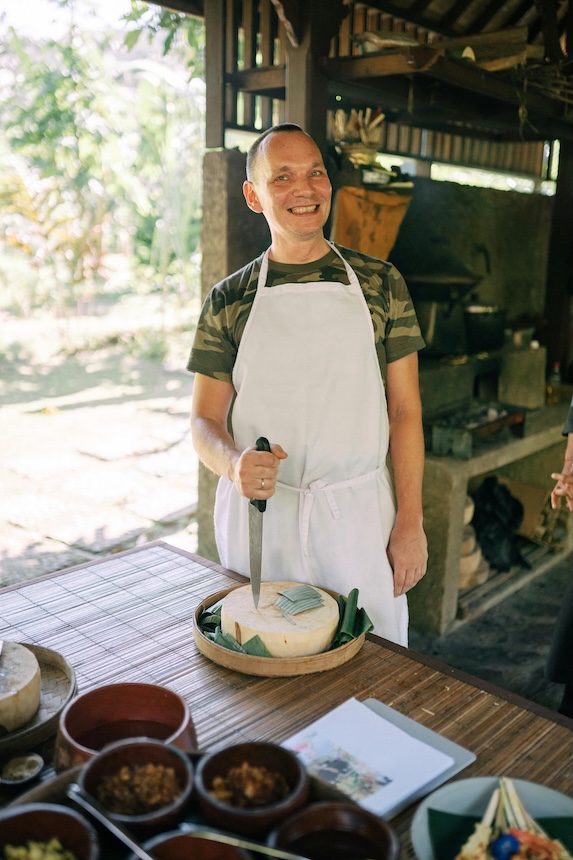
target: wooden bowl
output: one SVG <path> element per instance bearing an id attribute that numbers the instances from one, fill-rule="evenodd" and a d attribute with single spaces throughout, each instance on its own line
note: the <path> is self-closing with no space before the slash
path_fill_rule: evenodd
<path id="1" fill-rule="evenodd" d="M 48 842 L 53 838 L 58 838 L 63 847 L 72 852 L 78 860 L 97 860 L 100 856 L 96 831 L 80 814 L 73 810 L 57 804 L 41 803 L 31 803 L 25 805 L 0 811 L 0 856 L 4 856 L 4 848 L 8 845 L 25 846 L 29 840 Z"/>
<path id="2" fill-rule="evenodd" d="M 218 828 L 246 835 L 257 836 L 264 834 L 280 821 L 300 808 L 307 802 L 309 791 L 309 780 L 306 768 L 293 752 L 277 744 L 265 742 L 244 742 L 210 753 L 201 758 L 197 766 L 195 776 L 195 787 L 202 815 L 208 823 Z M 217 777 L 226 777 L 231 768 L 238 767 L 245 762 L 252 766 L 264 767 L 283 776 L 289 787 L 289 793 L 284 799 L 268 805 L 253 807 L 240 807 L 223 802 L 212 795 L 213 780 Z"/>
<path id="3" fill-rule="evenodd" d="M 144 736 L 160 740 L 188 752 L 197 751 L 197 741 L 194 726 L 187 704 L 179 695 L 160 685 L 141 683 L 118 683 L 99 687 L 76 697 L 65 707 L 61 715 L 55 745 L 54 767 L 58 772 L 84 763 L 95 756 L 106 745 L 124 739 Z"/>
<path id="4" fill-rule="evenodd" d="M 386 821 L 355 804 L 339 802 L 322 802 L 310 805 L 281 822 L 270 834 L 267 843 L 271 847 L 284 849 L 313 860 L 327 857 L 331 860 L 342 860 L 351 856 L 357 860 L 398 860 L 401 852 L 396 832 Z"/>
<path id="5" fill-rule="evenodd" d="M 222 600 L 231 590 L 242 586 L 234 586 L 206 597 L 198 606 L 193 616 L 193 636 L 199 651 L 214 662 L 225 667 L 246 674 L 267 677 L 288 677 L 324 671 L 343 665 L 360 651 L 365 641 L 365 634 L 337 648 L 316 655 L 285 658 L 261 657 L 253 656 L 233 651 L 218 645 L 203 634 L 199 626 L 199 619 L 203 611 Z M 337 593 L 328 589 L 322 589 L 337 600 Z"/>
<path id="6" fill-rule="evenodd" d="M 98 790 L 103 778 L 115 775 L 123 766 L 134 767 L 138 765 L 155 764 L 173 768 L 177 777 L 180 793 L 175 800 L 165 805 L 140 814 L 123 814 L 108 810 L 107 815 L 113 821 L 128 828 L 138 835 L 146 835 L 173 827 L 182 820 L 189 805 L 194 780 L 193 767 L 189 758 L 185 753 L 175 747 L 156 740 L 141 738 L 120 741 L 107 747 L 83 767 L 78 778 L 79 785 L 106 808 L 106 802 L 98 797 Z"/>
<path id="7" fill-rule="evenodd" d="M 195 838 L 180 831 L 176 831 L 157 836 L 145 842 L 144 846 L 158 860 L 188 860 L 192 857 L 200 858 L 200 860 L 253 860 L 253 855 L 245 850 L 233 846 L 210 841 L 199 837 Z M 136 854 L 128 856 L 128 860 L 137 860 Z"/>

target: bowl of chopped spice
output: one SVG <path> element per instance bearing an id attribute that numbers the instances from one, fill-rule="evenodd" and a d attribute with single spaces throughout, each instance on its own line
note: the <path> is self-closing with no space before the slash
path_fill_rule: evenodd
<path id="1" fill-rule="evenodd" d="M 83 767 L 79 775 L 78 782 L 83 789 L 103 806 L 111 820 L 126 826 L 139 835 L 148 835 L 173 826 L 183 819 L 190 800 L 194 781 L 193 766 L 188 756 L 178 748 L 153 739 L 140 738 L 120 741 L 109 745 Z"/>
<path id="2" fill-rule="evenodd" d="M 48 857 L 54 860 L 98 860 L 100 855 L 97 833 L 90 823 L 74 810 L 57 804 L 43 803 L 30 803 L 0 811 L 0 858 L 20 858 L 26 860 L 37 857 Z"/>
<path id="3" fill-rule="evenodd" d="M 246 742 L 230 746 L 207 754 L 198 761 L 195 774 L 195 788 L 201 811 L 206 821 L 213 826 L 252 836 L 265 834 L 280 821 L 300 808 L 307 802 L 309 791 L 309 778 L 305 767 L 295 753 L 274 743 L 266 742 Z"/>

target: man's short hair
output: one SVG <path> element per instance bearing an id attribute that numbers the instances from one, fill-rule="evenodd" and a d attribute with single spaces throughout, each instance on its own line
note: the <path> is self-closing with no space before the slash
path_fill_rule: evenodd
<path id="1" fill-rule="evenodd" d="M 284 122 L 271 127 L 257 137 L 248 151 L 246 162 L 246 174 L 247 180 L 252 181 L 256 168 L 260 147 L 264 140 L 272 134 L 282 132 L 297 132 L 307 134 L 298 124 Z"/>

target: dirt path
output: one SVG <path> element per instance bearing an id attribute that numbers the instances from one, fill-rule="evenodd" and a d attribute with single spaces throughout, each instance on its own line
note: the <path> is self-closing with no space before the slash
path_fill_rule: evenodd
<path id="1" fill-rule="evenodd" d="M 52 346 L 58 341 L 52 324 L 9 319 L 2 326 L 0 361 L 0 532 L 0 586 L 41 575 L 84 561 L 100 553 L 109 553 L 176 532 L 188 549 L 196 546 L 192 521 L 197 499 L 197 459 L 187 432 L 192 376 L 183 370 L 184 359 L 177 365 L 139 356 L 122 343 L 68 355 Z"/>

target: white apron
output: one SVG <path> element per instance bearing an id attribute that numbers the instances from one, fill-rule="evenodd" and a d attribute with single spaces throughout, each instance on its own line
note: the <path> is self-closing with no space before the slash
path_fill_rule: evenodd
<path id="1" fill-rule="evenodd" d="M 232 431 L 237 448 L 242 452 L 261 435 L 282 446 L 289 456 L 280 462 L 276 492 L 268 501 L 263 520 L 262 579 L 306 582 L 347 595 L 353 587 L 359 588 L 359 605 L 365 608 L 378 635 L 407 646 L 408 613 L 406 596 L 393 597 L 393 574 L 387 556 L 387 545 L 395 517 L 395 505 L 386 464 L 389 439 L 386 397 L 374 343 L 374 331 L 368 307 L 356 275 L 344 259 L 350 283 L 316 282 L 265 287 L 268 268 L 268 250 L 263 260 L 254 301 L 238 351 L 232 379 L 237 394 L 232 413 Z M 215 503 L 215 535 L 222 565 L 249 576 L 248 499 L 240 495 L 228 478 L 220 478 Z"/>

